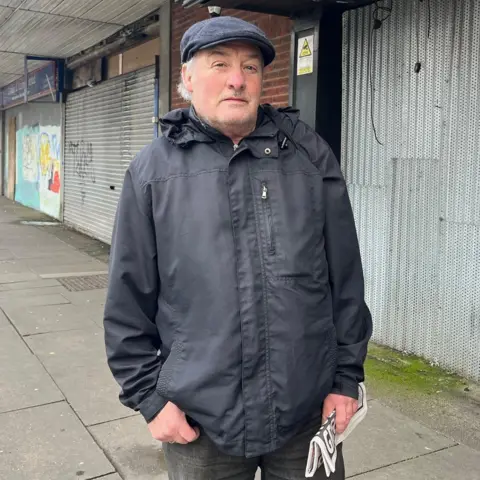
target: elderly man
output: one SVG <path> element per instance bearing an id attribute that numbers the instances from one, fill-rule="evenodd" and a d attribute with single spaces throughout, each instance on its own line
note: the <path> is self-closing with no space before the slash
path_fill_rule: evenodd
<path id="1" fill-rule="evenodd" d="M 154 438 L 163 442 L 170 480 L 252 479 L 260 466 L 266 479 L 304 479 L 309 442 L 325 418 L 336 409 L 338 431 L 344 431 L 356 408 L 358 385 L 364 378 L 363 365 L 371 332 L 371 317 L 364 300 L 364 281 L 352 211 L 339 165 L 327 143 L 298 118 L 296 110 L 260 106 L 264 68 L 275 59 L 275 47 L 256 26 L 228 16 L 199 22 L 186 32 L 181 42 L 182 70 L 181 93 L 192 102 L 190 108 L 170 112 L 162 121 L 163 136 L 144 149 L 129 166 L 120 199 L 112 242 L 109 288 L 104 319 L 108 363 L 121 388 L 120 401 L 143 415 Z M 340 448 L 333 480 L 345 478 Z M 320 469 L 314 478 L 325 478 Z"/>

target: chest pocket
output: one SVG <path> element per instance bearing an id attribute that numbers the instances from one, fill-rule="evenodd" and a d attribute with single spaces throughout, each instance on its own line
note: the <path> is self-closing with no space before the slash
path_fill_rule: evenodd
<path id="1" fill-rule="evenodd" d="M 293 280 L 305 277 L 311 277 L 320 269 L 323 250 L 323 238 L 322 179 L 321 174 L 299 172 L 287 173 L 279 171 L 263 171 L 252 173 L 252 191 L 254 198 L 257 237 L 262 250 L 263 263 L 267 276 L 287 280 Z"/>

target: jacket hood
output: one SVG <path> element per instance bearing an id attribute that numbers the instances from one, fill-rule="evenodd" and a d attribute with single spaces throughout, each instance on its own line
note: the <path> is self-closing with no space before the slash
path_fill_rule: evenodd
<path id="1" fill-rule="evenodd" d="M 205 142 L 210 143 L 215 140 L 200 129 L 200 121 L 193 118 L 194 112 L 192 112 L 192 108 L 184 108 L 170 111 L 160 120 L 160 124 L 162 133 L 171 143 L 180 147 L 186 147 L 193 142 Z"/>

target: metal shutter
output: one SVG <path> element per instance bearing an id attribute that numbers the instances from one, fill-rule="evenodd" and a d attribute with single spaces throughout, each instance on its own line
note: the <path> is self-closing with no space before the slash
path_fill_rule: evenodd
<path id="1" fill-rule="evenodd" d="M 64 183 L 64 221 L 73 227 L 105 242 L 110 243 L 116 209 L 126 169 L 135 155 L 153 139 L 154 89 L 154 68 L 150 67 L 111 80 L 94 87 L 75 92 L 68 96 L 66 106 Z"/>
<path id="2" fill-rule="evenodd" d="M 425 357 L 433 363 L 480 381 L 480 161 L 480 92 L 479 88 L 480 56 L 480 2 L 473 0 L 459 2 L 436 0 L 431 2 L 433 22 L 430 21 L 429 2 L 396 2 L 391 18 L 372 33 L 374 7 L 349 12 L 344 17 L 343 92 L 343 142 L 342 162 L 356 218 L 365 269 L 367 300 L 374 318 L 374 341 Z M 375 141 L 371 113 L 373 118 L 381 145 Z M 421 61 L 421 70 L 416 74 L 414 66 Z"/>

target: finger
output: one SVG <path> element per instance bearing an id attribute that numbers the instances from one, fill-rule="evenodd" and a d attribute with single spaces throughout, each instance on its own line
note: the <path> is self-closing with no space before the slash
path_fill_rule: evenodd
<path id="1" fill-rule="evenodd" d="M 343 433 L 346 428 L 347 422 L 347 416 L 346 405 L 344 404 L 338 404 L 336 408 L 336 429 L 339 434 Z"/>
<path id="2" fill-rule="evenodd" d="M 179 428 L 178 433 L 187 443 L 190 443 L 196 440 L 199 436 L 199 431 L 198 429 L 194 429 L 190 426 L 186 420 L 184 421 L 183 421 Z"/>
<path id="3" fill-rule="evenodd" d="M 149 425 L 149 429 L 152 436 L 155 440 L 162 442 L 168 442 L 168 441 L 173 439 L 173 435 L 171 435 L 164 431 L 157 428 L 154 428 Z"/>
<path id="4" fill-rule="evenodd" d="M 355 411 L 355 401 L 349 401 L 347 405 L 347 416 L 350 418 L 354 415 Z"/>
<path id="5" fill-rule="evenodd" d="M 322 417 L 322 422 L 325 422 L 329 416 L 330 416 L 334 409 L 334 404 L 328 401 L 325 401 L 323 408 Z"/>
<path id="6" fill-rule="evenodd" d="M 178 433 L 172 438 L 172 440 L 168 442 L 171 443 L 173 443 L 185 445 L 191 442 L 188 441 L 184 438 Z"/>
<path id="7" fill-rule="evenodd" d="M 352 402 L 348 402 L 346 405 L 346 424 L 345 429 L 348 424 L 350 420 L 353 416 L 354 410 L 353 412 L 354 403 Z"/>

